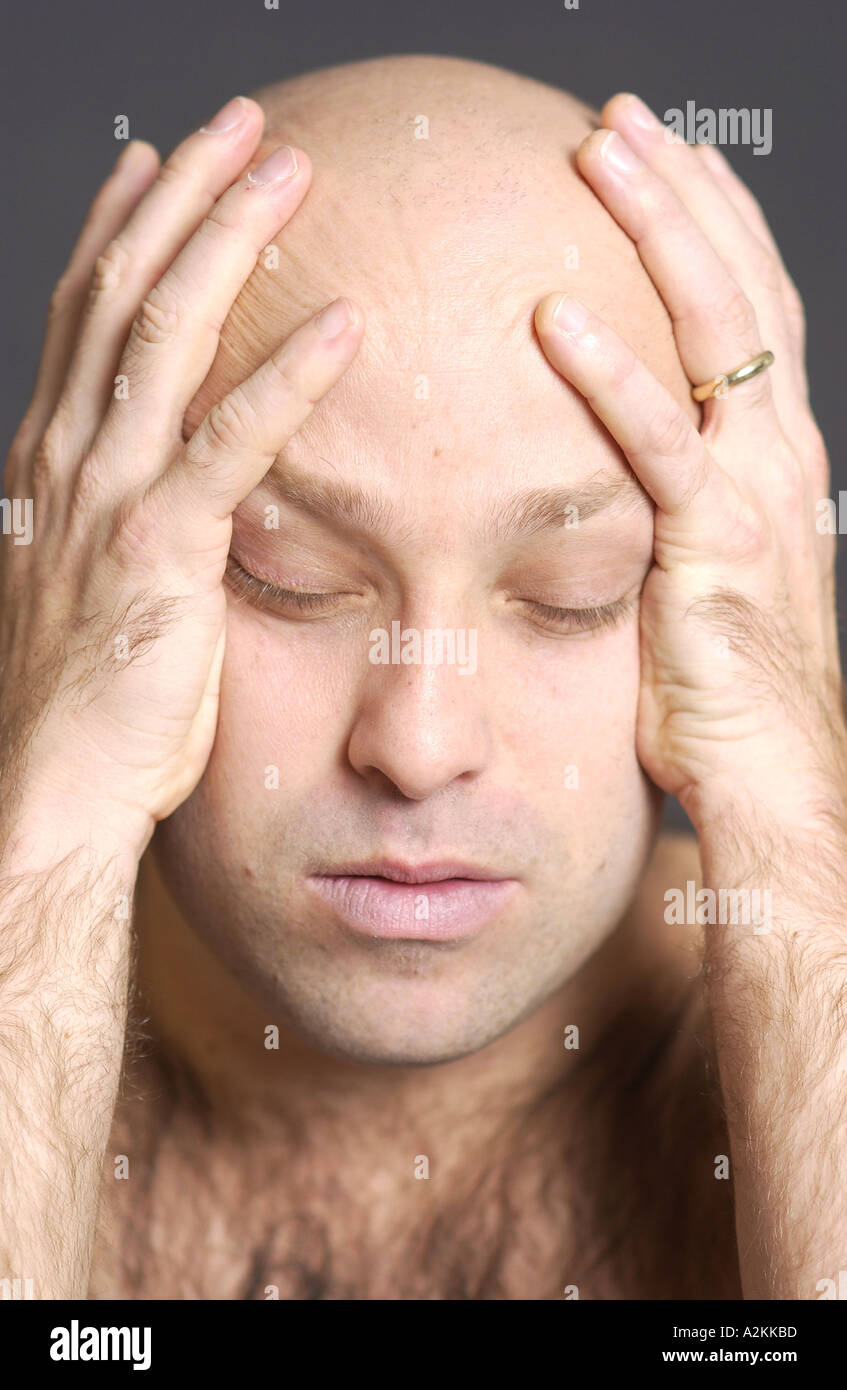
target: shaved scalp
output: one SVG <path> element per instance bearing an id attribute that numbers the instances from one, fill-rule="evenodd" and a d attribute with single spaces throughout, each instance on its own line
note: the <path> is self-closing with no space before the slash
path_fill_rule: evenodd
<path id="1" fill-rule="evenodd" d="M 262 362 L 295 326 L 340 293 L 360 303 L 367 317 L 366 341 L 338 394 L 373 372 L 408 370 L 459 341 L 463 371 L 486 370 L 491 352 L 514 337 L 532 337 L 532 311 L 542 296 L 554 289 L 572 290 L 622 334 L 696 421 L 699 417 L 678 359 L 667 311 L 643 268 L 634 247 L 575 169 L 576 146 L 600 123 L 596 112 L 564 91 L 488 64 L 441 56 L 409 55 L 347 64 L 312 72 L 256 91 L 266 115 L 266 131 L 251 166 L 278 144 L 290 143 L 306 150 L 313 164 L 312 186 L 297 213 L 277 239 L 278 256 L 266 253 L 236 302 L 223 331 L 218 358 L 185 418 L 191 431 L 211 404 Z"/>

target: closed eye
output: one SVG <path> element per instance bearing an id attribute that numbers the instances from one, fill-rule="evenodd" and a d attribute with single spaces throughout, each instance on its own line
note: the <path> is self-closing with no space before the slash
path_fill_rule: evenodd
<path id="1" fill-rule="evenodd" d="M 283 588 L 258 578 L 246 570 L 230 555 L 227 563 L 226 578 L 230 589 L 236 596 L 246 600 L 255 606 L 288 610 L 292 613 L 317 614 L 331 612 L 343 600 L 354 596 L 345 591 L 310 591 Z"/>
<path id="2" fill-rule="evenodd" d="M 331 614 L 347 607 L 344 601 L 361 597 L 348 591 L 312 591 L 284 588 L 259 578 L 248 571 L 230 554 L 227 564 L 226 577 L 228 586 L 234 594 L 255 606 L 283 612 L 291 616 L 318 616 Z M 632 610 L 636 596 L 629 594 L 608 605 L 573 608 L 562 608 L 527 599 L 513 600 L 535 625 L 554 635 L 565 636 L 581 634 L 586 635 L 615 626 Z"/>
<path id="3" fill-rule="evenodd" d="M 533 620 L 546 630 L 565 636 L 575 633 L 589 633 L 616 626 L 634 607 L 634 595 L 628 595 L 608 605 L 577 608 L 560 608 L 532 600 L 521 599 L 517 601 Z"/>

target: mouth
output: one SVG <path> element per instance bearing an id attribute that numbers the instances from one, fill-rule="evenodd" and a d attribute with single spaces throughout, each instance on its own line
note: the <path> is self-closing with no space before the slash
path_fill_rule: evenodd
<path id="1" fill-rule="evenodd" d="M 430 862 L 418 865 L 389 859 L 333 867 L 332 871 L 310 875 L 306 882 L 347 928 L 360 935 L 387 940 L 456 941 L 475 936 L 501 912 L 517 886 L 517 880 L 471 864 L 455 861 Z"/>

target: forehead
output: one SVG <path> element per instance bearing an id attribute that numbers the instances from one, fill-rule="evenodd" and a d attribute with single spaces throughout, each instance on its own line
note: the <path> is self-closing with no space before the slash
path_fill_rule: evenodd
<path id="1" fill-rule="evenodd" d="M 400 511 L 411 502 L 450 497 L 471 502 L 530 488 L 582 483 L 597 476 L 596 493 L 630 473 L 617 446 L 579 395 L 547 362 L 532 331 L 532 299 L 510 323 L 461 326 L 450 332 L 414 326 L 406 340 L 394 325 L 370 333 L 347 372 L 317 406 L 272 469 L 272 477 L 312 472 L 329 481 L 341 476 L 380 493 Z"/>
<path id="2" fill-rule="evenodd" d="M 631 243 L 568 163 L 567 145 L 561 137 L 540 150 L 491 149 L 468 163 L 460 143 L 421 142 L 384 168 L 374 153 L 350 160 L 331 145 L 313 150 L 304 132 L 302 143 L 314 161 L 313 185 L 294 217 L 260 261 L 225 323 L 215 363 L 186 416 L 190 431 L 210 406 L 262 362 L 293 328 L 339 293 L 359 302 L 367 319 L 364 342 L 350 368 L 316 408 L 287 451 L 299 466 L 340 468 L 396 486 L 456 487 L 483 476 L 488 489 L 586 478 L 601 468 L 627 472 L 618 450 L 579 395 L 547 364 L 535 337 L 531 316 L 538 301 L 551 290 L 566 289 L 578 295 L 630 343 L 693 418 L 699 418 L 676 353 L 670 320 Z"/>

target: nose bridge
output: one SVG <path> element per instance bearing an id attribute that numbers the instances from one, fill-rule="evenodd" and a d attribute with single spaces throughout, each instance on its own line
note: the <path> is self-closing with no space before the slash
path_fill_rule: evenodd
<path id="1" fill-rule="evenodd" d="M 395 665 L 407 669 L 421 668 L 425 670 L 454 669 L 464 679 L 478 674 L 478 631 L 475 627 L 413 626 L 395 618 L 389 628 L 371 630 L 369 660 L 372 665 Z"/>
<path id="2" fill-rule="evenodd" d="M 375 629 L 370 633 L 369 670 L 350 740 L 349 761 L 362 776 L 376 770 L 394 783 L 403 794 L 419 800 L 458 778 L 481 770 L 487 758 L 489 735 L 482 697 L 479 663 L 479 634 L 475 628 L 420 628 L 395 620 L 388 629 Z"/>

